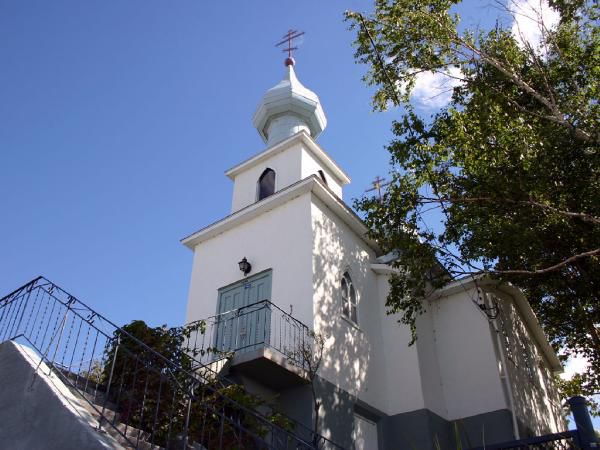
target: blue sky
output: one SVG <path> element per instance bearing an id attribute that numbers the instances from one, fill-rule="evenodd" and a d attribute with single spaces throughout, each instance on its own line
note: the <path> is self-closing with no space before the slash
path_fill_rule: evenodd
<path id="1" fill-rule="evenodd" d="M 179 244 L 179 239 L 229 213 L 232 185 L 223 171 L 265 147 L 250 119 L 264 91 L 278 82 L 284 74 L 284 54 L 273 46 L 290 27 L 307 32 L 297 57 L 297 72 L 301 81 L 320 96 L 330 124 L 318 141 L 354 179 L 344 194 L 347 200 L 360 196 L 375 175 L 385 175 L 388 159 L 383 147 L 391 136 L 389 129 L 394 113 L 378 114 L 370 112 L 370 92 L 361 80 L 365 68 L 353 63 L 352 36 L 342 19 L 345 8 L 368 9 L 370 2 L 316 2 L 266 1 L 257 2 L 145 1 L 105 2 L 2 0 L 0 4 L 0 205 L 3 219 L 0 225 L 0 293 L 7 293 L 37 275 L 44 275 L 120 324 L 140 318 L 154 325 L 183 323 L 193 253 Z M 234 265 L 240 255 L 231 255 Z"/>
<path id="2" fill-rule="evenodd" d="M 142 319 L 153 325 L 183 323 L 192 255 L 178 240 L 229 213 L 232 184 L 223 171 L 265 148 L 250 120 L 264 91 L 278 82 L 284 74 L 284 54 L 274 45 L 290 27 L 307 32 L 296 55 L 298 79 L 320 96 L 329 123 L 319 142 L 354 180 L 344 191 L 347 203 L 362 195 L 376 175 L 386 176 L 389 161 L 384 146 L 391 138 L 390 125 L 400 112 L 373 113 L 370 104 L 371 90 L 360 80 L 367 68 L 354 62 L 352 43 L 354 35 L 343 20 L 344 10 L 369 11 L 373 1 L 284 1 L 226 2 L 131 0 L 123 2 L 59 0 L 52 1 L 0 0 L 0 205 L 4 218 L 0 226 L 0 293 L 6 293 L 39 274 L 46 276 L 118 323 Z M 492 25 L 499 11 L 482 2 L 468 0 L 459 7 L 467 25 Z M 429 76 L 418 81 L 414 98 L 424 108 L 443 105 L 448 98 L 435 90 L 436 80 Z"/>
<path id="3" fill-rule="evenodd" d="M 262 95 L 284 75 L 284 54 L 274 45 L 290 27 L 307 32 L 296 55 L 298 79 L 320 96 L 329 123 L 319 142 L 354 180 L 344 191 L 347 203 L 362 195 L 377 175 L 386 176 L 389 158 L 384 148 L 391 138 L 390 125 L 401 113 L 396 109 L 381 114 L 371 111 L 371 91 L 361 79 L 367 68 L 354 62 L 352 43 L 354 35 L 343 20 L 344 10 L 369 11 L 373 0 L 215 2 L 146 0 L 110 1 L 0 1 L 0 205 L 4 218 L 0 226 L 0 293 L 6 293 L 41 273 L 120 324 L 141 318 L 154 325 L 183 323 L 192 255 L 178 240 L 230 213 L 232 184 L 223 171 L 265 148 L 250 120 Z M 417 82 L 413 98 L 423 110 L 444 105 L 449 95 L 440 95 L 437 76 L 424 74 Z M 492 26 L 500 11 L 484 2 L 466 0 L 459 8 L 467 26 Z M 232 255 L 233 264 L 242 255 Z"/>
<path id="4" fill-rule="evenodd" d="M 369 102 L 372 91 L 360 80 L 366 69 L 353 61 L 352 35 L 342 17 L 345 9 L 369 10 L 373 1 L 261 1 L 205 2 L 196 0 L 54 1 L 0 0 L 0 205 L 3 216 L 0 229 L 0 293 L 6 293 L 39 274 L 44 275 L 119 324 L 140 318 L 153 325 L 183 323 L 193 253 L 180 244 L 179 239 L 230 213 L 232 183 L 222 172 L 265 148 L 250 120 L 264 91 L 278 82 L 284 74 L 284 54 L 273 46 L 290 27 L 307 32 L 296 57 L 298 78 L 320 96 L 329 123 L 319 142 L 354 180 L 344 191 L 347 203 L 362 195 L 376 175 L 386 176 L 389 161 L 384 146 L 391 138 L 390 125 L 400 112 L 373 113 Z M 484 3 L 469 0 L 460 7 L 468 25 L 491 24 L 499 11 Z M 424 108 L 444 104 L 434 90 L 435 81 L 430 77 L 419 81 L 414 99 Z M 234 265 L 241 255 L 231 255 Z"/>

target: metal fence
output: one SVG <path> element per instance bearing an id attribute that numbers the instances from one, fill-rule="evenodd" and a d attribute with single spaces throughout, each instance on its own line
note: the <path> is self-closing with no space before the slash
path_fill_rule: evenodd
<path id="1" fill-rule="evenodd" d="M 579 442 L 577 430 L 564 432 L 526 439 L 499 444 L 487 445 L 484 447 L 479 447 L 469 450 L 578 450 L 582 449 Z"/>
<path id="2" fill-rule="evenodd" d="M 201 329 L 203 332 L 193 332 L 184 346 L 193 352 L 194 357 L 206 365 L 214 362 L 231 352 L 241 353 L 262 348 L 270 348 L 285 357 L 289 362 L 303 369 L 308 369 L 307 362 L 300 357 L 300 350 L 314 348 L 315 343 L 314 334 L 307 326 L 268 300 L 264 300 L 259 302 L 228 311 L 215 316 L 188 324 L 187 326 Z"/>
<path id="3" fill-rule="evenodd" d="M 200 448 L 297 449 L 340 448 L 332 442 L 305 429 L 299 429 L 304 438 L 295 433 L 293 422 L 288 420 L 280 426 L 261 414 L 231 398 L 226 394 L 236 386 L 227 386 L 212 376 L 210 369 L 205 371 L 193 370 L 206 365 L 183 353 L 175 360 L 168 359 L 43 277 L 38 277 L 0 300 L 0 341 L 13 340 L 23 342 L 37 352 L 43 361 L 68 386 L 85 400 L 98 418 L 98 428 L 109 428 L 134 448 L 153 446 L 168 448 Z"/>
<path id="4" fill-rule="evenodd" d="M 519 440 L 469 449 L 472 450 L 590 450 L 600 448 L 600 441 L 596 435 L 588 408 L 588 402 L 584 397 L 578 396 L 568 398 L 567 403 L 571 411 L 572 418 L 576 428 L 573 430 L 541 436 L 522 439 Z"/>

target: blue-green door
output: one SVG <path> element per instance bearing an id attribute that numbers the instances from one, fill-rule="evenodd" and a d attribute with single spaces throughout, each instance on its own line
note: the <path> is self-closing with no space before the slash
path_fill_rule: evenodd
<path id="1" fill-rule="evenodd" d="M 215 347 L 221 351 L 246 351 L 264 345 L 268 345 L 270 337 L 270 305 L 263 300 L 271 300 L 271 290 L 272 272 L 268 270 L 223 288 L 219 290 L 217 310 L 217 323 L 215 337 Z"/>

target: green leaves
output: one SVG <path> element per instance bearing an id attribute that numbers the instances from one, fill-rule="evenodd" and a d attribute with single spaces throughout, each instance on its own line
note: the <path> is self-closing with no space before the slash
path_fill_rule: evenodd
<path id="1" fill-rule="evenodd" d="M 350 11 L 345 17 L 356 31 L 356 60 L 368 65 L 367 82 L 376 87 L 374 107 L 381 110 L 393 105 L 402 107 L 402 117 L 392 124 L 395 139 L 388 145 L 392 183 L 382 202 L 369 198 L 359 199 L 354 206 L 363 212 L 372 237 L 387 251 L 396 251 L 399 256 L 394 265 L 405 270 L 390 280 L 391 288 L 387 303 L 389 313 L 401 313 L 400 322 L 410 325 L 416 338 L 415 320 L 424 309 L 420 299 L 452 278 L 484 272 L 514 283 L 526 290 L 532 305 L 555 347 L 583 353 L 592 363 L 581 388 L 600 390 L 600 271 L 600 107 L 598 102 L 600 67 L 599 5 L 590 1 L 553 1 L 562 16 L 558 28 L 544 31 L 544 55 L 529 46 L 520 46 L 509 27 L 497 26 L 490 30 L 458 30 L 459 18 L 453 11 L 454 1 L 378 1 L 370 18 Z M 429 118 L 421 115 L 411 103 L 411 90 L 418 72 L 446 70 L 457 66 L 464 81 L 453 88 L 452 101 Z"/>

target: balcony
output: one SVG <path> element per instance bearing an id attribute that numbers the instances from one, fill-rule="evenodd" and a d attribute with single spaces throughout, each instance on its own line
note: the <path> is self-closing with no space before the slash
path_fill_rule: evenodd
<path id="1" fill-rule="evenodd" d="M 310 329 L 305 325 L 267 299 L 259 302 L 236 309 L 202 320 L 187 325 L 198 330 L 191 333 L 186 345 L 195 358 L 211 370 L 220 373 L 230 371 L 248 376 L 274 389 L 279 390 L 308 382 L 307 363 L 301 355 L 303 350 L 314 348 L 314 338 Z"/>

